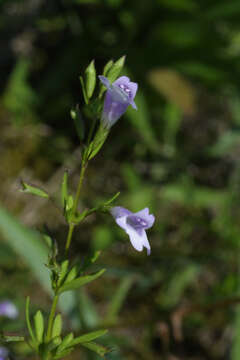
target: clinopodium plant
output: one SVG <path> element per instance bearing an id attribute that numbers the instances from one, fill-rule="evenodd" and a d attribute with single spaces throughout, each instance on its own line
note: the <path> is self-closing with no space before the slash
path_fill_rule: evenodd
<path id="1" fill-rule="evenodd" d="M 155 219 L 149 212 L 148 207 L 135 213 L 119 206 L 111 207 L 120 193 L 115 194 L 111 199 L 106 201 L 94 208 L 79 212 L 78 205 L 82 190 L 83 182 L 88 164 L 97 154 L 103 145 L 112 127 L 125 112 L 130 104 L 135 109 L 137 109 L 134 99 L 137 91 L 138 85 L 125 76 L 118 77 L 124 64 L 125 56 L 115 62 L 109 61 L 104 68 L 103 74 L 97 77 L 94 62 L 90 63 L 85 72 L 84 76 L 80 78 L 85 105 L 85 112 L 88 118 L 87 124 L 84 122 L 78 107 L 71 111 L 71 116 L 75 124 L 81 145 L 81 167 L 78 186 L 74 197 L 68 193 L 68 172 L 64 173 L 61 189 L 62 210 L 68 226 L 65 248 L 62 254 L 58 250 L 56 241 L 51 239 L 49 235 L 43 235 L 49 246 L 50 252 L 47 265 L 50 273 L 52 289 L 54 294 L 51 308 L 48 316 L 45 320 L 40 309 L 31 320 L 29 313 L 30 298 L 26 298 L 26 322 L 29 335 L 27 339 L 22 338 L 24 337 L 0 335 L 2 341 L 26 341 L 39 358 L 45 360 L 52 360 L 61 359 L 73 351 L 75 347 L 80 345 L 103 356 L 110 350 L 94 342 L 96 339 L 106 333 L 107 329 L 101 329 L 75 337 L 72 332 L 62 335 L 62 318 L 60 313 L 56 314 L 59 298 L 64 292 L 76 289 L 99 278 L 106 271 L 102 269 L 94 273 L 86 273 L 88 266 L 97 260 L 98 252 L 91 257 L 80 267 L 71 264 L 69 257 L 69 250 L 75 228 L 80 225 L 88 215 L 102 211 L 111 214 L 117 223 L 129 236 L 132 245 L 139 252 L 145 247 L 150 255 L 150 247 L 145 230 L 152 226 Z M 48 199 L 48 193 L 24 182 L 22 191 Z M 3 303 L 2 308 L 13 316 L 15 310 L 7 303 Z M 98 94 L 96 88 L 98 80 Z"/>

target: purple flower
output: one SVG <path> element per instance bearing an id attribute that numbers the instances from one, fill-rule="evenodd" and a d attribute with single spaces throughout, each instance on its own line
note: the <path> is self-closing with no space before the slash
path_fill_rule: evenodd
<path id="1" fill-rule="evenodd" d="M 125 76 L 120 77 L 116 81 L 111 84 L 107 78 L 103 76 L 99 76 L 100 81 L 104 84 L 107 89 L 105 97 L 104 105 L 103 109 L 102 118 L 101 117 L 102 122 L 105 127 L 110 128 L 126 111 L 128 106 L 131 105 L 134 109 L 138 109 L 134 101 L 135 96 L 137 91 L 138 85 L 137 83 L 131 82 L 129 78 Z"/>
<path id="2" fill-rule="evenodd" d="M 18 311 L 15 305 L 11 302 L 7 300 L 6 301 L 0 302 L 0 316 L 4 316 L 9 318 L 11 319 L 15 319 L 18 315 Z"/>
<path id="3" fill-rule="evenodd" d="M 110 212 L 115 219 L 116 223 L 125 230 L 125 231 L 129 236 L 132 246 L 138 251 L 142 251 L 144 246 L 147 250 L 149 256 L 151 251 L 150 247 L 145 230 L 152 227 L 154 223 L 155 219 L 154 215 L 149 214 L 149 209 L 145 208 L 137 213 L 133 213 L 126 209 L 122 207 L 116 207 L 112 208 Z"/>
<path id="4" fill-rule="evenodd" d="M 9 352 L 7 348 L 0 346 L 0 360 L 6 360 L 7 357 Z"/>

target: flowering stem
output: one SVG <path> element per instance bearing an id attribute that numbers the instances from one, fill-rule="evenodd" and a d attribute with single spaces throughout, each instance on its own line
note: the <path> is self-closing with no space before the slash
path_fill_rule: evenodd
<path id="1" fill-rule="evenodd" d="M 48 323 L 48 327 L 47 331 L 46 340 L 47 342 L 51 340 L 53 324 L 54 319 L 57 305 L 59 297 L 59 296 L 57 293 L 54 297 L 50 313 Z"/>
<path id="2" fill-rule="evenodd" d="M 72 211 L 73 217 L 75 216 L 79 200 L 81 192 L 82 185 L 86 168 L 87 164 L 83 157 L 79 181 L 75 199 L 74 202 Z M 71 222 L 69 226 L 69 228 L 66 242 L 65 251 L 67 253 L 69 249 L 71 242 L 74 229 L 76 224 L 73 222 Z"/>

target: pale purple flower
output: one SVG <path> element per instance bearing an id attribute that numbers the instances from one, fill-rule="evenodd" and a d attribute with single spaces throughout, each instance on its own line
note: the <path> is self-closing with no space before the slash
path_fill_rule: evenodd
<path id="1" fill-rule="evenodd" d="M 142 251 L 144 247 L 147 249 L 147 254 L 150 255 L 151 250 L 150 245 L 147 238 L 146 232 L 145 230 L 152 227 L 154 223 L 155 219 L 154 215 L 149 214 L 149 209 L 145 208 L 139 212 L 133 213 L 127 209 L 117 206 L 118 207 L 113 207 L 110 211 L 116 222 L 120 227 L 124 229 L 129 236 L 132 246 L 138 251 Z"/>
<path id="2" fill-rule="evenodd" d="M 0 316 L 4 316 L 9 318 L 11 319 L 15 319 L 18 315 L 18 310 L 15 305 L 11 302 L 7 300 L 6 301 L 0 302 Z"/>
<path id="3" fill-rule="evenodd" d="M 115 81 L 111 85 L 107 78 L 103 76 L 99 76 L 100 81 L 102 82 L 107 89 L 104 104 L 101 121 L 105 127 L 110 128 L 126 111 L 128 106 L 131 105 L 135 110 L 137 107 L 134 101 L 135 96 L 137 91 L 138 85 L 137 83 L 131 82 L 129 78 L 125 76 L 120 77 Z"/>
<path id="4" fill-rule="evenodd" d="M 2 346 L 0 346 L 0 360 L 6 360 L 9 353 L 8 349 Z"/>

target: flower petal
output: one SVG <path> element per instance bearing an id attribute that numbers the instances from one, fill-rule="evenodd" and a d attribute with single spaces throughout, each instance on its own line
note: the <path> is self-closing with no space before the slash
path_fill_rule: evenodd
<path id="1" fill-rule="evenodd" d="M 155 216 L 151 214 L 149 214 L 149 210 L 148 208 L 144 208 L 144 209 L 136 213 L 133 214 L 140 217 L 148 223 L 148 225 L 145 229 L 151 228 L 153 225 L 155 221 Z"/>
<path id="2" fill-rule="evenodd" d="M 134 248 L 138 251 L 142 251 L 143 249 L 143 233 L 145 233 L 145 231 L 142 231 L 141 234 L 140 234 L 131 227 L 129 226 L 127 226 L 125 230 L 129 236 L 130 240 L 131 243 Z"/>
<path id="3" fill-rule="evenodd" d="M 101 75 L 98 76 L 98 77 L 105 87 L 108 88 L 110 87 L 110 83 L 108 79 L 105 77 Z"/>
<path id="4" fill-rule="evenodd" d="M 147 235 L 145 231 L 143 231 L 143 233 L 141 237 L 142 238 L 142 242 L 143 246 L 147 249 L 147 253 L 149 256 L 151 252 L 151 248 L 148 240 Z"/>
<path id="5" fill-rule="evenodd" d="M 130 80 L 129 78 L 125 76 L 123 76 L 119 77 L 116 81 L 113 82 L 114 85 L 119 85 L 123 84 L 124 85 L 129 86 Z"/>
<path id="6" fill-rule="evenodd" d="M 117 218 L 126 216 L 132 214 L 132 212 L 125 208 L 120 206 L 115 206 L 117 207 L 112 207 L 110 211 L 111 215 L 116 219 Z"/>

